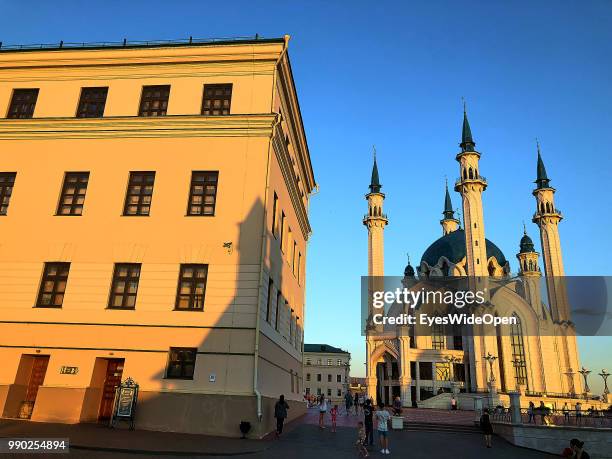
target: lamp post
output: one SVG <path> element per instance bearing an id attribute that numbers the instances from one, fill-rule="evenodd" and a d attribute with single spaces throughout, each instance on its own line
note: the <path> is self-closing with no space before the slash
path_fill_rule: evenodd
<path id="1" fill-rule="evenodd" d="M 577 372 L 579 373 L 583 376 L 584 380 L 584 391 L 585 399 L 587 398 L 588 394 L 590 391 L 590 389 L 588 385 L 588 375 L 592 372 L 584 367 L 583 367 Z"/>
<path id="2" fill-rule="evenodd" d="M 607 383 L 607 379 L 610 375 L 610 373 L 608 373 L 606 369 L 603 369 L 602 368 L 601 373 L 597 374 L 602 377 L 604 381 L 604 393 L 603 391 L 604 398 L 604 402 L 607 397 L 607 396 L 610 392 Z"/>
<path id="3" fill-rule="evenodd" d="M 454 364 L 455 364 L 461 361 L 458 357 L 452 355 L 450 356 L 444 356 L 443 358 L 445 362 L 449 364 L 449 369 L 451 382 L 456 382 L 456 377 L 454 369 Z"/>
<path id="4" fill-rule="evenodd" d="M 484 359 L 489 363 L 490 371 L 490 375 L 489 382 L 491 383 L 495 383 L 496 379 L 493 370 L 493 364 L 497 358 L 496 356 L 493 356 L 489 351 L 485 357 L 484 355 Z"/>

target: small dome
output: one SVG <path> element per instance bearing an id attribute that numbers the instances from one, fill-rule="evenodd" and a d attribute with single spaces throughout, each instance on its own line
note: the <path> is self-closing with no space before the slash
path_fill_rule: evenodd
<path id="1" fill-rule="evenodd" d="M 421 261 L 425 261 L 430 266 L 435 266 L 440 258 L 445 256 L 451 263 L 457 263 L 466 256 L 465 233 L 463 229 L 459 229 L 443 236 L 434 242 L 427 248 L 422 257 Z M 487 257 L 495 257 L 500 266 L 506 265 L 507 261 L 501 250 L 490 240 L 486 239 L 486 247 Z"/>
<path id="2" fill-rule="evenodd" d="M 409 262 L 404 271 L 404 276 L 407 277 L 414 277 L 415 275 L 415 271 L 413 267 L 412 267 Z"/>
<path id="3" fill-rule="evenodd" d="M 520 241 L 520 253 L 526 253 L 535 252 L 534 245 L 534 244 L 531 238 L 525 233 L 524 234 Z"/>

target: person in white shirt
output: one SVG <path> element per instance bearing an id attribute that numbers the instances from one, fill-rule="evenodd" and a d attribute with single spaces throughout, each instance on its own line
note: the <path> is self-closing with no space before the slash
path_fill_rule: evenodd
<path id="1" fill-rule="evenodd" d="M 324 417 L 327 411 L 327 400 L 326 400 L 324 395 L 321 395 L 321 400 L 319 406 L 319 426 L 321 429 L 325 429 L 324 422 Z"/>
<path id="2" fill-rule="evenodd" d="M 388 447 L 388 423 L 390 419 L 390 415 L 388 411 L 384 407 L 384 403 L 381 401 L 378 406 L 378 410 L 375 411 L 374 416 L 377 421 L 377 428 L 382 449 L 381 450 L 381 454 L 390 454 Z"/>

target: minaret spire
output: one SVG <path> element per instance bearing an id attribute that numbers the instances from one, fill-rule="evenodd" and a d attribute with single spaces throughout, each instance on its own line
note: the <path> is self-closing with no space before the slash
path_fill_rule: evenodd
<path id="1" fill-rule="evenodd" d="M 443 236 L 457 230 L 459 225 L 459 220 L 455 218 L 451 199 L 448 188 L 448 181 L 449 180 L 445 179 L 445 194 L 444 209 L 443 213 L 444 217 L 440 222 L 442 226 L 443 230 Z"/>
<path id="2" fill-rule="evenodd" d="M 471 130 L 467 116 L 466 105 L 465 99 L 461 98 L 463 99 L 463 107 L 464 109 L 463 114 L 462 139 L 460 145 L 462 152 L 469 151 L 475 151 L 475 143 L 472 136 Z"/>
<path id="3" fill-rule="evenodd" d="M 371 182 L 369 186 L 371 193 L 379 193 L 382 186 L 380 183 L 379 174 L 377 165 L 376 154 L 376 149 L 373 145 L 373 165 L 371 177 Z"/>
<path id="4" fill-rule="evenodd" d="M 538 189 L 549 188 L 549 184 L 550 180 L 548 179 L 546 170 L 541 156 L 540 145 L 538 139 L 536 139 L 537 151 L 537 178 L 535 182 Z"/>

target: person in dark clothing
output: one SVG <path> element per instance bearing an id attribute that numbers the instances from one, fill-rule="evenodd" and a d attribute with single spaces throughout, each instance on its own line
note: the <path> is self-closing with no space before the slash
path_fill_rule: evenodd
<path id="1" fill-rule="evenodd" d="M 573 458 L 574 457 L 577 459 L 590 459 L 590 455 L 585 451 L 583 450 L 584 442 L 581 441 L 575 438 L 570 441 L 570 446 L 574 454 Z"/>
<path id="2" fill-rule="evenodd" d="M 370 445 L 373 445 L 373 409 L 372 404 L 370 399 L 366 399 L 364 405 L 363 412 L 364 410 L 364 421 L 366 437 L 365 442 Z"/>
<path id="3" fill-rule="evenodd" d="M 350 392 L 347 391 L 345 394 L 345 399 L 346 415 L 348 416 L 350 413 L 350 408 L 352 404 L 352 398 Z"/>
<path id="4" fill-rule="evenodd" d="M 492 447 L 491 443 L 491 439 L 493 432 L 492 425 L 490 421 L 488 408 L 485 408 L 481 416 L 480 421 L 480 426 L 485 438 L 485 442 L 487 449 Z"/>
<path id="5" fill-rule="evenodd" d="M 359 404 L 358 395 L 359 394 L 355 393 L 354 398 L 355 413 L 355 415 L 358 415 L 359 409 Z"/>
<path id="6" fill-rule="evenodd" d="M 280 395 L 279 399 L 275 405 L 274 415 L 277 421 L 277 425 L 276 434 L 277 437 L 281 435 L 282 433 L 284 421 L 287 417 L 287 411 L 289 408 L 289 406 L 285 400 L 284 395 Z"/>

